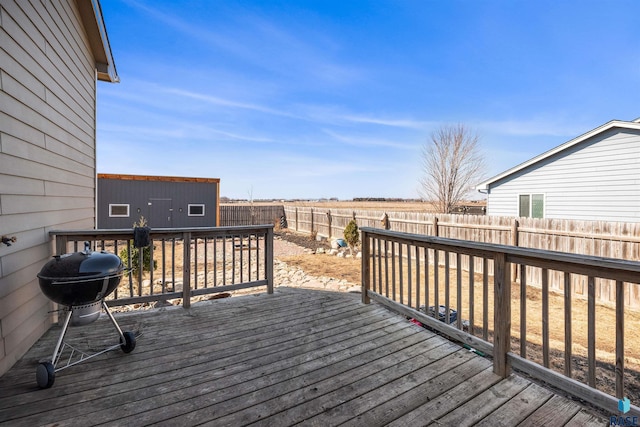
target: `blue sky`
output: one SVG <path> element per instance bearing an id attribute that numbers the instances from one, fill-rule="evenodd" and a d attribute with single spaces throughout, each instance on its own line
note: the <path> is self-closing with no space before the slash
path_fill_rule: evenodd
<path id="1" fill-rule="evenodd" d="M 221 178 L 221 195 L 233 198 L 317 198 L 390 197 L 417 198 L 421 174 L 421 149 L 435 129 L 446 124 L 464 123 L 478 133 L 487 164 L 488 178 L 613 119 L 632 120 L 640 117 L 640 1 L 583 1 L 380 0 L 362 1 L 102 0 L 102 10 L 121 83 L 98 85 L 98 172 Z"/>

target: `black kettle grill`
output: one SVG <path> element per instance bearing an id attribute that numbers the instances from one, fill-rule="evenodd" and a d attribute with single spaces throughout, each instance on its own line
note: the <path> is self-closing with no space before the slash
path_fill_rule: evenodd
<path id="1" fill-rule="evenodd" d="M 66 314 L 61 333 L 51 359 L 42 362 L 37 366 L 36 377 L 39 388 L 48 388 L 53 385 L 56 372 L 119 347 L 127 354 L 134 350 L 136 344 L 135 335 L 131 332 L 123 332 L 109 310 L 104 298 L 111 294 L 117 287 L 125 271 L 124 265 L 118 256 L 111 253 L 90 251 L 89 242 L 85 242 L 85 251 L 56 256 L 45 265 L 37 276 L 41 290 L 48 298 L 64 307 Z M 69 326 L 81 326 L 91 323 L 99 318 L 103 308 L 119 334 L 119 343 L 93 354 L 85 352 L 64 341 Z M 70 352 L 63 367 L 57 367 L 63 353 L 68 348 Z"/>

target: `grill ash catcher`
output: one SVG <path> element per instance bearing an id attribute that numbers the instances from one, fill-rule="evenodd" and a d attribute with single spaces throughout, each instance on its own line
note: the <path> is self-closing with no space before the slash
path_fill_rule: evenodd
<path id="1" fill-rule="evenodd" d="M 56 256 L 45 265 L 37 276 L 41 290 L 48 298 L 64 307 L 61 311 L 65 313 L 62 329 L 51 359 L 39 363 L 36 372 L 37 385 L 41 388 L 48 388 L 53 385 L 56 372 L 120 347 L 124 353 L 129 353 L 135 349 L 136 341 L 134 332 L 123 332 L 103 299 L 116 289 L 125 271 L 124 265 L 117 255 L 103 251 L 99 252 L 90 251 L 89 242 L 85 242 L 85 251 Z M 100 351 L 92 353 L 85 352 L 66 342 L 65 337 L 69 326 L 83 326 L 91 323 L 98 319 L 103 308 L 119 335 L 119 342 Z M 70 354 L 62 359 L 63 352 L 68 348 Z"/>

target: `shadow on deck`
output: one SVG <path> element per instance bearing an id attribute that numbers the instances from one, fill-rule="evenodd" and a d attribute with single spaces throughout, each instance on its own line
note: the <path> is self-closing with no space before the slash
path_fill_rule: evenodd
<path id="1" fill-rule="evenodd" d="M 57 373 L 52 389 L 38 390 L 34 375 L 38 360 L 50 357 L 60 328 L 52 328 L 0 381 L 0 425 L 90 425 L 103 424 L 135 426 L 156 423 L 167 425 L 246 425 L 285 426 L 299 423 L 322 426 L 343 424 L 358 426 L 395 425 L 603 425 L 607 422 L 578 404 L 513 374 L 504 381 L 492 373 L 492 362 L 418 326 L 376 304 L 362 305 L 360 295 L 284 288 L 277 288 L 274 294 L 247 295 L 197 304 L 189 309 L 178 308 L 117 315 L 121 328 L 141 334 L 136 349 L 128 355 L 116 350 Z M 108 319 L 102 318 L 90 325 L 71 329 L 67 340 L 97 348 L 117 337 Z"/>

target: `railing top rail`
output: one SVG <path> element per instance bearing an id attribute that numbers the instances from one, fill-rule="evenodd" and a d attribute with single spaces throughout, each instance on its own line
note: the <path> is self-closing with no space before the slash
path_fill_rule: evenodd
<path id="1" fill-rule="evenodd" d="M 503 253 L 507 255 L 507 262 L 547 268 L 555 270 L 635 283 L 640 283 L 640 262 L 553 251 L 463 240 L 417 234 L 412 234 L 362 226 L 361 231 L 371 235 L 383 236 L 393 241 L 411 244 L 424 244 L 434 248 L 445 250 L 455 247 L 457 252 L 491 258 L 496 254 Z"/>
<path id="2" fill-rule="evenodd" d="M 273 224 L 262 224 L 264 225 L 240 226 L 214 227 L 167 228 L 152 228 L 150 233 L 156 235 L 173 235 L 176 233 L 182 233 L 189 232 L 193 234 L 204 234 L 208 233 L 215 234 L 231 234 L 258 232 L 263 232 L 268 229 L 273 229 Z M 130 235 L 134 232 L 132 227 L 127 229 L 102 229 L 80 230 L 52 230 L 48 232 L 50 236 L 62 235 L 67 236 L 109 236 Z"/>

